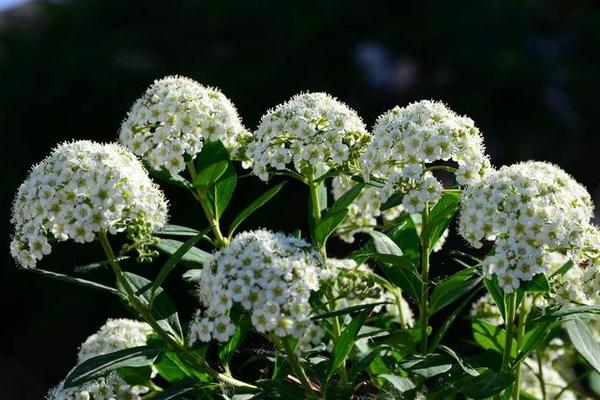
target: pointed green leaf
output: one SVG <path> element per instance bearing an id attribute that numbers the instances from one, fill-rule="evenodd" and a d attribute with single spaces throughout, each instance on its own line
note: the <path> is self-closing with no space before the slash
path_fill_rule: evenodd
<path id="1" fill-rule="evenodd" d="M 431 313 L 433 314 L 445 307 L 466 294 L 479 284 L 481 280 L 476 269 L 474 268 L 470 268 L 458 272 L 441 281 L 436 284 L 430 299 L 430 305 Z"/>
<path id="2" fill-rule="evenodd" d="M 212 259 L 212 255 L 195 247 L 191 247 L 188 251 L 183 254 L 179 261 L 184 265 L 190 268 L 201 268 Z M 164 253 L 171 255 L 175 254 L 184 244 L 184 242 L 171 239 L 160 239 L 155 246 Z"/>
<path id="3" fill-rule="evenodd" d="M 489 399 L 502 391 L 508 387 L 514 382 L 514 378 L 512 374 L 503 372 L 488 371 L 476 377 L 470 378 L 464 381 L 461 387 L 461 390 L 465 395 L 474 400 L 480 400 Z"/>
<path id="4" fill-rule="evenodd" d="M 267 190 L 267 191 L 257 198 L 236 217 L 231 224 L 228 235 L 231 238 L 239 225 L 257 210 L 265 204 L 279 192 L 286 183 L 286 181 L 284 181 Z"/>
<path id="5" fill-rule="evenodd" d="M 328 238 L 343 221 L 346 217 L 349 209 L 343 209 L 333 213 L 329 213 L 325 215 L 321 221 L 317 224 L 314 230 L 314 237 L 315 241 L 318 246 L 323 246 L 326 242 Z"/>
<path id="6" fill-rule="evenodd" d="M 140 346 L 102 355 L 86 360 L 77 366 L 70 372 L 65 380 L 64 385 L 66 388 L 76 386 L 105 375 L 114 370 L 125 367 L 139 367 L 151 365 L 162 351 L 161 347 L 151 346 Z"/>
<path id="7" fill-rule="evenodd" d="M 586 361 L 598 372 L 600 372 L 600 347 L 594 335 L 581 319 L 577 318 L 573 318 L 564 322 L 563 326 L 567 332 L 573 346 Z"/>
<path id="8" fill-rule="evenodd" d="M 327 210 L 327 214 L 334 213 L 338 212 L 344 209 L 347 209 L 361 192 L 366 185 L 363 183 L 358 183 L 355 185 L 345 193 Z"/>
<path id="9" fill-rule="evenodd" d="M 194 187 L 204 191 L 205 190 L 216 182 L 225 172 L 228 167 L 228 160 L 222 160 L 210 165 L 206 167 L 202 170 L 194 177 L 193 182 Z"/>
<path id="10" fill-rule="evenodd" d="M 179 225 L 171 224 L 167 224 L 159 231 L 154 234 L 160 235 L 179 236 L 187 236 L 189 237 L 197 235 L 199 231 L 195 229 Z"/>
<path id="11" fill-rule="evenodd" d="M 73 277 L 63 274 L 45 270 L 38 268 L 32 268 L 28 269 L 22 269 L 29 272 L 36 273 L 53 279 L 62 281 L 93 289 L 101 291 L 122 297 L 124 296 L 120 291 L 114 288 L 91 281 L 79 278 Z"/>

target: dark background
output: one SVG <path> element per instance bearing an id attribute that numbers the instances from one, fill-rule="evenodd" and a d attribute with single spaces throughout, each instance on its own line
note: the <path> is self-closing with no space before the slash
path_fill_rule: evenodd
<path id="1" fill-rule="evenodd" d="M 220 88 L 237 105 L 247 127 L 253 130 L 265 110 L 303 90 L 327 91 L 354 107 L 370 127 L 379 114 L 396 105 L 425 98 L 445 100 L 455 111 L 469 115 L 483 132 L 494 165 L 499 165 L 532 158 L 558 163 L 595 193 L 600 177 L 597 157 L 600 140 L 598 125 L 600 98 L 600 4 L 592 1 L 523 1 L 489 0 L 480 2 L 450 1 L 387 2 L 381 1 L 166 1 L 84 0 L 26 4 L 0 13 L 0 50 L 1 216 L 4 226 L 0 272 L 0 397 L 10 399 L 41 399 L 46 390 L 63 378 L 75 361 L 77 346 L 109 317 L 127 315 L 114 298 L 17 270 L 8 252 L 11 228 L 9 218 L 12 197 L 31 165 L 45 157 L 56 143 L 71 139 L 114 140 L 120 123 L 131 104 L 155 78 L 177 73 Z M 305 224 L 304 188 L 290 184 L 268 209 L 260 211 L 245 227 L 261 225 L 288 231 Z M 98 246 L 63 243 L 39 267 L 63 271 L 101 258 Z M 183 192 L 167 189 L 172 202 L 172 222 L 198 227 L 204 224 L 198 207 Z M 234 206 L 225 221 L 265 187 L 254 179 L 245 179 L 239 186 Z M 186 316 L 193 305 L 184 286 L 172 278 L 166 285 Z M 459 323 L 453 336 L 458 347 L 471 338 L 465 323 Z M 454 266 L 437 263 L 433 268 L 438 275 L 448 273 Z M 335 241 L 331 249 L 340 257 L 348 249 Z M 91 277 L 106 281 L 111 275 L 102 270 Z M 447 247 L 465 247 L 458 238 Z M 144 271 L 151 275 L 156 267 L 146 266 Z"/>

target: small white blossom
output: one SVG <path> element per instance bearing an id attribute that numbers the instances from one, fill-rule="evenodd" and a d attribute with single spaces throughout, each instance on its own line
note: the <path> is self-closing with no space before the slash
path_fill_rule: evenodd
<path id="1" fill-rule="evenodd" d="M 503 322 L 502 314 L 501 313 L 490 294 L 485 294 L 472 304 L 470 314 L 471 317 L 481 319 L 494 325 L 498 326 L 502 324 Z"/>
<path id="2" fill-rule="evenodd" d="M 349 169 L 351 164 L 355 164 L 360 153 L 364 148 L 368 135 L 365 126 L 356 112 L 326 93 L 304 93 L 295 96 L 288 101 L 275 107 L 264 115 L 248 146 L 246 154 L 248 164 L 252 166 L 253 173 L 263 180 L 267 180 L 269 176 L 269 169 L 284 170 L 290 163 L 296 171 L 307 178 L 316 173 L 324 173 L 330 169 Z"/>
<path id="3" fill-rule="evenodd" d="M 155 81 L 133 105 L 121 127 L 119 140 L 128 148 L 143 159 L 155 170 L 165 169 L 174 174 L 181 172 L 186 166 L 185 157 L 193 159 L 202 149 L 204 142 L 220 140 L 231 153 L 236 158 L 249 134 L 243 126 L 234 105 L 218 89 L 203 86 L 191 79 L 177 76 L 171 76 Z"/>
<path id="4" fill-rule="evenodd" d="M 199 284 L 198 293 L 205 310 L 197 313 L 190 327 L 189 342 L 198 340 L 206 342 L 212 339 L 222 342 L 227 341 L 236 329 L 229 315 L 230 311 L 235 308 L 248 311 L 253 325 L 258 333 L 271 333 L 279 337 L 292 336 L 301 337 L 312 324 L 309 319 L 310 309 L 308 302 L 310 295 L 319 288 L 319 273 L 322 268 L 321 258 L 306 241 L 264 230 L 239 233 L 232 241 L 230 246 L 215 253 L 210 263 L 204 267 Z"/>
<path id="5" fill-rule="evenodd" d="M 15 229 L 11 247 L 11 254 L 22 267 L 34 268 L 38 261 L 51 252 L 53 242 L 71 239 L 81 243 L 93 241 L 101 229 L 113 233 L 127 230 L 139 244 L 138 250 L 141 256 L 145 254 L 145 240 L 151 237 L 152 231 L 161 228 L 167 221 L 167 203 L 160 189 L 151 181 L 142 165 L 133 154 L 119 144 L 99 144 L 87 140 L 61 144 L 49 156 L 33 168 L 25 182 L 21 184 L 15 197 L 11 221 Z"/>
<path id="6" fill-rule="evenodd" d="M 478 248 L 487 240 L 496 242 L 494 254 L 486 257 L 483 262 L 484 273 L 488 276 L 495 275 L 505 292 L 509 293 L 520 287 L 520 282 L 530 280 L 537 274 L 550 271 L 550 256 L 554 251 L 567 250 L 573 255 L 580 253 L 582 237 L 592 215 L 592 205 L 590 197 L 585 189 L 560 168 L 548 163 L 530 161 L 502 168 L 489 174 L 481 181 L 467 187 L 461 199 L 461 209 L 459 223 L 459 232 L 471 245 Z"/>
<path id="7" fill-rule="evenodd" d="M 78 362 L 80 363 L 88 359 L 101 355 L 129 348 L 146 345 L 147 337 L 152 332 L 152 328 L 146 323 L 129 319 L 109 319 L 96 333 L 88 337 L 81 346 L 78 355 Z"/>
<path id="8" fill-rule="evenodd" d="M 405 211 L 412 213 L 421 212 L 427 203 L 433 204 L 441 197 L 442 183 L 426 169 L 432 166 L 442 166 L 457 167 L 455 175 L 458 185 L 464 185 L 478 181 L 490 170 L 490 163 L 486 155 L 481 134 L 471 119 L 457 115 L 440 102 L 420 101 L 402 108 L 396 107 L 380 116 L 375 125 L 371 142 L 360 159 L 365 180 L 372 179 L 377 182 L 383 182 L 380 192 L 380 201 L 384 202 L 393 194 L 397 192 L 405 193 L 402 204 Z"/>

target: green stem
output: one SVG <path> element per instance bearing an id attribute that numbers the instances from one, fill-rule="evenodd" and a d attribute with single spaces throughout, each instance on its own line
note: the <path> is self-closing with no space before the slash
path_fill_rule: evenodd
<path id="1" fill-rule="evenodd" d="M 319 184 L 314 182 L 312 179 L 308 182 L 310 193 L 310 200 L 312 207 L 311 206 L 312 212 L 312 217 L 314 221 L 315 227 L 319 224 L 321 220 L 321 207 L 319 195 Z M 319 252 L 325 257 L 327 256 L 326 243 L 322 243 L 324 244 L 319 245 Z"/>
<path id="2" fill-rule="evenodd" d="M 213 214 L 212 210 L 208 206 L 206 199 L 206 193 L 205 193 L 198 189 L 196 189 L 196 197 L 198 200 L 208 221 L 210 227 L 215 237 L 215 241 L 216 247 L 222 248 L 229 246 L 229 241 L 222 233 L 220 229 L 220 225 L 219 218 Z M 193 162 L 188 162 L 187 164 L 188 170 L 193 181 L 197 174 Z"/>
<path id="3" fill-rule="evenodd" d="M 139 298 L 136 294 L 134 289 L 126 278 L 115 256 L 106 234 L 106 230 L 99 231 L 99 240 L 111 265 L 117 279 L 125 290 L 129 301 L 132 307 L 152 328 L 156 334 L 184 360 L 191 365 L 212 377 L 222 382 L 254 392 L 259 388 L 255 386 L 236 379 L 231 376 L 216 371 L 205 362 L 201 362 L 191 353 L 186 349 L 181 341 L 175 339 L 162 328 L 146 305 Z"/>
<path id="4" fill-rule="evenodd" d="M 422 284 L 420 308 L 421 342 L 421 353 L 426 354 L 428 350 L 428 336 L 429 312 L 429 280 L 430 258 L 430 245 L 428 237 L 423 233 L 428 231 L 426 228 L 429 221 L 429 211 L 427 203 L 422 214 L 422 226 L 420 238 L 421 246 L 421 276 Z"/>
<path id="5" fill-rule="evenodd" d="M 275 341 L 278 346 L 283 349 L 286 354 L 288 361 L 294 372 L 297 376 L 301 383 L 308 397 L 312 399 L 316 399 L 320 398 L 314 393 L 312 386 L 308 377 L 304 369 L 300 363 L 294 351 L 289 342 L 289 338 L 277 339 L 276 337 Z"/>
<path id="6" fill-rule="evenodd" d="M 525 324 L 529 310 L 527 308 L 527 301 L 523 301 L 521 305 L 518 317 L 517 340 L 517 352 L 519 352 L 521 348 L 525 332 Z M 519 400 L 520 396 L 521 382 L 521 368 L 522 370 L 521 362 L 520 362 L 513 366 L 515 370 L 515 382 L 513 386 L 512 397 L 513 400 Z"/>
<path id="7" fill-rule="evenodd" d="M 506 317 L 506 322 L 505 320 L 506 328 L 505 343 L 502 362 L 502 371 L 507 371 L 509 368 L 511 357 L 512 344 L 514 333 L 515 325 L 516 303 L 516 293 L 512 292 L 506 296 L 506 305 L 505 309 Z"/>

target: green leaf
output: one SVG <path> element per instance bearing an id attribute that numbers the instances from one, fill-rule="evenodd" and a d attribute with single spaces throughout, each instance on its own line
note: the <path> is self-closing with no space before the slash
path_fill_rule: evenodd
<path id="1" fill-rule="evenodd" d="M 600 372 L 600 346 L 596 340 L 594 335 L 581 319 L 577 318 L 574 318 L 567 321 L 563 322 L 562 326 L 565 328 L 573 346 L 586 361 L 598 372 Z"/>
<path id="2" fill-rule="evenodd" d="M 125 277 L 134 290 L 141 302 L 150 307 L 153 316 L 161 327 L 172 334 L 176 339 L 181 340 L 183 335 L 176 308 L 171 300 L 163 289 L 159 287 L 155 292 L 153 298 L 151 292 L 152 282 L 144 277 L 128 272 L 124 272 Z M 121 291 L 125 291 L 121 284 L 117 280 L 117 285 Z"/>
<path id="3" fill-rule="evenodd" d="M 73 272 L 79 274 L 83 274 L 95 270 L 99 268 L 104 267 L 110 268 L 111 261 L 107 260 L 92 263 L 80 266 L 73 267 Z M 114 261 L 120 262 L 121 261 L 127 260 L 131 258 L 130 256 L 120 256 L 122 257 L 117 257 Z"/>
<path id="4" fill-rule="evenodd" d="M 346 217 L 349 209 L 343 209 L 333 213 L 327 213 L 322 219 L 316 226 L 314 230 L 314 237 L 315 241 L 318 246 L 323 246 L 326 242 L 328 238 L 343 221 Z"/>
<path id="5" fill-rule="evenodd" d="M 179 225 L 167 224 L 159 231 L 154 234 L 160 235 L 179 236 L 187 236 L 189 237 L 197 235 L 200 231 L 195 229 Z"/>
<path id="6" fill-rule="evenodd" d="M 232 320 L 235 326 L 235 330 L 232 336 L 224 345 L 220 346 L 218 354 L 222 363 L 227 364 L 231 361 L 234 353 L 244 340 L 252 325 L 249 315 L 244 313 L 236 313 L 232 316 Z"/>
<path id="7" fill-rule="evenodd" d="M 328 209 L 326 214 L 329 214 L 338 212 L 348 208 L 356 198 L 361 192 L 365 186 L 365 183 L 358 183 L 345 193 Z"/>
<path id="8" fill-rule="evenodd" d="M 387 374 L 382 374 L 377 377 L 385 380 L 391 384 L 399 393 L 403 393 L 414 388 L 415 388 L 415 384 L 408 378 L 395 375 Z"/>
<path id="9" fill-rule="evenodd" d="M 208 166 L 203 169 L 194 177 L 193 181 L 193 185 L 200 190 L 205 191 L 209 187 L 213 185 L 225 172 L 228 167 L 228 160 L 222 160 Z"/>
<path id="10" fill-rule="evenodd" d="M 470 304 L 473 298 L 478 292 L 477 290 L 471 293 L 457 308 L 452 311 L 452 313 L 445 317 L 441 327 L 437 331 L 430 345 L 430 351 L 434 351 L 438 346 L 441 342 L 448 330 L 453 323 L 457 317 L 468 304 Z"/>
<path id="11" fill-rule="evenodd" d="M 472 325 L 473 335 L 477 343 L 485 349 L 495 350 L 500 353 L 503 353 L 506 334 L 505 330 L 499 327 L 482 320 L 474 319 Z M 511 355 L 516 357 L 516 344 L 514 340 L 512 342 Z"/>
<path id="12" fill-rule="evenodd" d="M 200 280 L 202 272 L 203 269 L 188 269 L 182 276 L 182 277 L 186 282 L 191 283 L 197 282 Z"/>
<path id="13" fill-rule="evenodd" d="M 401 192 L 397 192 L 393 194 L 382 204 L 381 205 L 379 210 L 384 211 L 402 204 L 403 199 L 405 195 L 405 193 Z"/>
<path id="14" fill-rule="evenodd" d="M 201 268 L 212 259 L 212 255 L 195 247 L 191 247 L 180 259 L 179 262 L 184 265 L 190 268 Z M 172 239 L 160 239 L 155 246 L 164 253 L 171 255 L 175 254 L 184 244 L 184 242 Z"/>
<path id="15" fill-rule="evenodd" d="M 341 366 L 348 356 L 354 346 L 354 343 L 361 327 L 366 321 L 370 313 L 371 313 L 375 305 L 370 305 L 353 318 L 351 322 L 342 331 L 338 340 L 333 349 L 325 377 L 325 381 L 329 381 L 337 369 Z"/>
<path id="16" fill-rule="evenodd" d="M 357 379 L 360 373 L 369 368 L 369 366 L 375 359 L 380 353 L 388 349 L 388 346 L 378 346 L 372 350 L 367 353 L 361 354 L 353 360 L 351 368 L 349 374 L 349 379 L 352 383 Z"/>
<path id="17" fill-rule="evenodd" d="M 409 372 L 423 377 L 427 379 L 449 371 L 453 365 L 451 358 L 445 355 L 431 353 L 424 356 L 420 355 L 416 355 L 403 360 L 400 364 L 400 367 Z"/>
<path id="18" fill-rule="evenodd" d="M 479 374 L 475 369 L 471 367 L 468 363 L 458 356 L 458 354 L 448 347 L 443 345 L 438 347 L 456 361 L 457 365 L 466 373 L 469 375 L 474 376 L 478 376 Z"/>
<path id="19" fill-rule="evenodd" d="M 128 384 L 133 385 L 145 385 L 150 381 L 152 372 L 152 367 L 149 365 L 139 367 L 127 367 L 119 368 L 117 372 L 118 372 L 119 376 L 125 380 Z"/>
<path id="20" fill-rule="evenodd" d="M 165 390 L 152 397 L 153 400 L 174 400 L 179 399 L 190 398 L 188 396 L 198 392 L 205 388 L 216 387 L 215 384 L 204 385 L 200 385 L 194 382 L 182 382 L 181 384 L 168 388 Z"/>
<path id="21" fill-rule="evenodd" d="M 192 183 L 188 181 L 188 180 L 177 174 L 173 175 L 167 170 L 163 168 L 163 169 L 159 171 L 149 168 L 149 171 L 152 176 L 167 183 L 174 185 L 192 192 L 194 192 L 195 189 Z"/>
<path id="22" fill-rule="evenodd" d="M 23 270 L 34 273 L 42 275 L 53 279 L 62 281 L 93 289 L 116 295 L 122 298 L 125 296 L 118 290 L 114 288 L 91 281 L 79 278 L 73 277 L 63 274 L 45 270 L 38 268 L 30 268 L 28 269 L 23 269 Z"/>
<path id="23" fill-rule="evenodd" d="M 227 207 L 233 196 L 237 182 L 237 174 L 233 163 L 229 162 L 227 168 L 222 176 L 211 186 L 207 189 L 207 199 L 213 210 L 216 218 L 220 218 Z"/>
<path id="24" fill-rule="evenodd" d="M 231 238 L 238 226 L 252 214 L 261 207 L 265 204 L 279 192 L 286 183 L 286 181 L 280 183 L 269 189 L 264 193 L 256 199 L 237 216 L 236 217 L 231 224 L 228 236 Z"/>
<path id="25" fill-rule="evenodd" d="M 389 281 L 396 286 L 401 288 L 407 295 L 416 301 L 420 300 L 423 283 L 413 263 L 407 257 L 388 254 L 377 254 L 372 257 L 377 261 L 379 266 Z"/>
<path id="26" fill-rule="evenodd" d="M 196 159 L 196 168 L 198 172 L 199 172 L 212 165 L 222 161 L 229 161 L 230 157 L 229 153 L 223 144 L 218 140 L 214 141 L 205 141 L 201 151 L 198 155 Z"/>
<path id="27" fill-rule="evenodd" d="M 478 376 L 470 378 L 464 381 L 461 387 L 461 390 L 465 395 L 474 400 L 481 400 L 488 399 L 499 393 L 508 387 L 514 382 L 514 378 L 512 374 L 503 372 L 487 371 Z"/>
<path id="28" fill-rule="evenodd" d="M 522 343 L 520 351 L 514 363 L 514 365 L 518 363 L 526 357 L 539 345 L 543 342 L 551 331 L 551 327 L 552 323 L 546 322 L 548 323 L 542 323 L 537 325 L 533 328 L 527 331 L 522 339 Z"/>
<path id="29" fill-rule="evenodd" d="M 402 250 L 398 246 L 390 237 L 383 233 L 376 231 L 370 231 L 369 234 L 372 238 L 375 251 L 378 254 L 389 254 L 393 255 L 402 256 L 403 254 Z"/>
<path id="30" fill-rule="evenodd" d="M 163 379 L 170 383 L 176 383 L 193 377 L 193 375 L 189 374 L 175 363 L 171 359 L 168 355 L 170 353 L 162 353 L 154 363 L 154 367 Z"/>
<path id="31" fill-rule="evenodd" d="M 530 281 L 525 281 L 521 283 L 519 289 L 524 291 L 529 292 L 541 293 L 548 292 L 550 289 L 549 283 L 546 277 L 543 273 L 535 275 Z"/>
<path id="32" fill-rule="evenodd" d="M 105 375 L 114 370 L 125 367 L 141 367 L 151 365 L 157 357 L 162 351 L 160 347 L 152 346 L 140 346 L 102 355 L 86 360 L 74 368 L 68 375 L 64 383 L 64 388 L 73 387 Z"/>
<path id="33" fill-rule="evenodd" d="M 430 304 L 432 315 L 466 294 L 476 286 L 481 280 L 476 269 L 475 268 L 471 268 L 460 271 L 437 283 L 430 299 Z"/>
<path id="34" fill-rule="evenodd" d="M 483 281 L 486 288 L 492 297 L 501 314 L 504 319 L 506 319 L 505 312 L 505 294 L 503 290 L 499 285 L 496 277 L 494 275 L 493 279 L 484 278 Z"/>
<path id="35" fill-rule="evenodd" d="M 540 316 L 531 319 L 527 321 L 527 325 L 537 324 L 537 323 L 562 319 L 565 317 L 581 314 L 591 314 L 600 315 L 600 306 L 576 306 L 574 307 L 564 308 L 560 308 L 556 310 L 550 311 Z"/>
<path id="36" fill-rule="evenodd" d="M 362 310 L 366 308 L 388 304 L 392 303 L 385 301 L 383 302 L 372 303 L 366 304 L 361 304 L 329 312 L 324 313 L 311 317 L 312 320 L 317 320 L 329 318 L 337 316 L 346 315 L 354 313 Z"/>
<path id="37" fill-rule="evenodd" d="M 168 276 L 175 266 L 182 258 L 208 231 L 208 229 L 198 233 L 198 234 L 193 237 L 189 239 L 178 248 L 169 258 L 166 263 L 162 267 L 152 285 L 151 292 L 151 298 L 153 298 L 157 290 L 162 284 L 166 278 Z"/>
<path id="38" fill-rule="evenodd" d="M 443 194 L 440 200 L 436 204 L 430 212 L 429 221 L 422 234 L 429 239 L 430 246 L 433 247 L 448 227 L 451 221 L 458 209 L 460 197 L 459 193 L 452 192 Z"/>
<path id="39" fill-rule="evenodd" d="M 413 218 L 420 218 L 420 215 L 416 215 L 404 214 L 400 219 L 398 223 L 385 231 L 388 234 L 401 250 L 403 255 L 410 259 L 415 265 L 420 265 L 421 249 L 420 239 L 417 230 L 415 222 Z"/>

